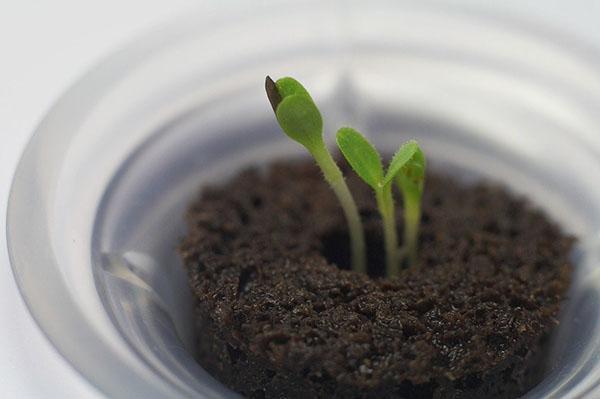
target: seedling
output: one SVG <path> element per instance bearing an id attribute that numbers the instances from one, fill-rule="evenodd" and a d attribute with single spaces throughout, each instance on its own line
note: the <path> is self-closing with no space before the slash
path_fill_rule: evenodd
<path id="1" fill-rule="evenodd" d="M 405 245 L 403 251 L 408 253 L 411 264 L 416 264 L 416 250 L 418 227 L 420 216 L 420 196 L 423 186 L 424 157 L 416 142 L 412 140 L 402 145 L 393 157 L 385 174 L 380 155 L 373 145 L 362 135 L 352 128 L 345 127 L 338 130 L 336 137 L 339 148 L 350 165 L 354 170 L 374 191 L 378 208 L 383 222 L 384 238 L 386 257 L 386 273 L 388 277 L 396 276 L 399 272 L 400 260 L 395 219 L 395 210 L 392 189 L 392 185 L 395 179 L 406 201 L 411 206 L 405 206 Z"/>
<path id="2" fill-rule="evenodd" d="M 336 137 L 337 143 L 343 155 L 354 170 L 374 191 L 377 204 L 383 223 L 386 258 L 386 273 L 389 278 L 398 275 L 400 268 L 400 254 L 406 254 L 411 265 L 417 264 L 417 253 L 418 233 L 421 214 L 421 198 L 424 184 L 425 158 L 417 143 L 413 139 L 400 147 L 393 157 L 385 173 L 380 154 L 364 136 L 352 128 L 345 127 L 338 130 Z M 366 272 L 366 260 L 364 234 L 363 229 L 355 202 L 348 188 L 341 171 L 333 159 L 323 139 L 323 124 L 320 112 L 305 88 L 297 81 L 288 77 L 280 79 L 276 82 L 267 76 L 265 84 L 267 95 L 282 129 L 289 137 L 303 145 L 313 157 L 321 169 L 325 178 L 339 199 L 349 225 L 352 253 L 352 268 L 357 271 Z M 395 211 L 392 186 L 395 181 L 402 194 L 404 202 L 404 246 L 399 250 L 395 218 Z"/>
<path id="3" fill-rule="evenodd" d="M 400 169 L 399 173 L 395 174 L 395 181 L 403 197 L 404 213 L 404 249 L 407 253 L 410 265 L 415 265 L 417 261 L 418 239 L 419 228 L 421 216 L 421 203 L 424 186 L 426 162 L 422 150 L 416 145 L 416 150 L 411 157 Z"/>
<path id="4" fill-rule="evenodd" d="M 313 157 L 320 168 L 324 176 L 336 195 L 343 209 L 349 228 L 352 253 L 352 270 L 366 273 L 366 253 L 364 233 L 357 207 L 341 171 L 333 159 L 323 139 L 323 123 L 321 115 L 316 105 L 304 87 L 293 78 L 287 77 L 280 79 L 275 82 L 267 75 L 265 83 L 266 92 L 277 119 L 282 129 L 290 138 L 304 146 Z"/>

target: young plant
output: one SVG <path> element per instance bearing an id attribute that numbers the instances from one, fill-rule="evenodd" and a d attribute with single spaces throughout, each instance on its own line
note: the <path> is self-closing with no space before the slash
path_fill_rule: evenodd
<path id="1" fill-rule="evenodd" d="M 313 157 L 320 168 L 324 176 L 336 195 L 343 209 L 349 228 L 352 253 L 352 270 L 366 273 L 366 253 L 364 233 L 357 207 L 341 171 L 333 159 L 323 139 L 323 123 L 321 115 L 316 105 L 304 87 L 293 78 L 287 77 L 280 79 L 275 82 L 267 75 L 265 83 L 266 92 L 279 124 L 284 132 L 292 139 L 305 147 Z"/>
<path id="2" fill-rule="evenodd" d="M 383 223 L 385 252 L 386 252 L 386 273 L 389 278 L 398 275 L 400 268 L 400 260 L 395 219 L 395 211 L 392 190 L 392 184 L 395 179 L 405 199 L 405 244 L 404 251 L 410 254 L 410 264 L 416 264 L 416 249 L 418 229 L 418 225 L 420 218 L 420 197 L 423 189 L 424 173 L 424 156 L 417 143 L 413 140 L 403 144 L 393 157 L 385 173 L 380 155 L 373 145 L 363 136 L 354 129 L 346 127 L 338 130 L 336 137 L 338 145 L 342 153 L 355 172 L 374 190 L 377 204 Z"/>
<path id="3" fill-rule="evenodd" d="M 403 197 L 404 211 L 404 247 L 411 265 L 415 265 L 417 261 L 418 239 L 419 228 L 421 216 L 421 203 L 424 186 L 426 162 L 422 150 L 417 146 L 415 151 L 409 161 L 407 161 L 397 174 L 395 178 L 396 183 Z"/>

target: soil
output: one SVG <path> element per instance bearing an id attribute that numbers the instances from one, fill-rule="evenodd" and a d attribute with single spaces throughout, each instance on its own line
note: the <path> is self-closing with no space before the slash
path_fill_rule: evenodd
<path id="1" fill-rule="evenodd" d="M 348 237 L 344 217 L 334 196 L 312 162 L 274 163 L 264 170 L 246 170 L 222 186 L 206 187 L 187 215 L 188 233 L 179 249 L 197 299 L 198 361 L 216 378 L 248 398 L 512 398 L 520 396 L 538 382 L 542 371 L 544 346 L 558 322 L 557 315 L 573 270 L 568 257 L 574 240 L 528 202 L 491 183 L 465 184 L 442 174 L 432 174 L 426 178 L 418 268 L 406 268 L 397 279 L 382 278 L 384 258 L 380 220 L 369 188 L 346 170 L 366 228 L 370 276 L 346 270 L 349 263 Z M 397 209 L 399 238 L 402 232 L 401 203 Z"/>

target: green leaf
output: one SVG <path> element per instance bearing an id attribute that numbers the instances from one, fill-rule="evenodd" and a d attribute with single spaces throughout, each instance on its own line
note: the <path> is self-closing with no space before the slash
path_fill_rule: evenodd
<path id="1" fill-rule="evenodd" d="M 395 154 L 392 159 L 388 167 L 384 180 L 384 185 L 389 184 L 398 173 L 403 166 L 412 159 L 415 153 L 419 150 L 419 146 L 415 140 L 410 140 L 402 145 Z"/>
<path id="2" fill-rule="evenodd" d="M 351 128 L 345 127 L 338 130 L 336 137 L 337 144 L 346 159 L 357 174 L 370 186 L 377 191 L 381 189 L 381 185 L 384 173 L 380 155 L 371 143 L 363 136 L 358 132 Z"/>
<path id="3" fill-rule="evenodd" d="M 283 131 L 292 139 L 303 145 L 311 152 L 317 148 L 324 145 L 322 137 L 323 127 L 323 123 L 321 115 L 316 105 L 306 90 L 299 82 L 292 78 L 288 77 L 282 78 L 275 82 L 267 75 L 265 82 L 265 87 L 268 98 L 274 110 L 277 119 Z"/>
<path id="4" fill-rule="evenodd" d="M 312 152 L 317 146 L 323 145 L 322 133 L 323 129 L 323 123 L 321 115 L 318 109 L 314 103 L 308 96 L 302 95 L 292 95 L 284 98 L 277 107 L 276 113 L 276 117 L 283 131 L 292 139 L 303 145 Z"/>
<path id="5" fill-rule="evenodd" d="M 280 95 L 284 98 L 288 96 L 301 94 L 311 98 L 307 90 L 296 80 L 290 77 L 285 77 L 277 80 L 276 85 Z"/>
<path id="6" fill-rule="evenodd" d="M 423 191 L 425 176 L 426 163 L 424 155 L 421 149 L 417 147 L 417 149 L 409 161 L 405 163 L 396 176 L 396 182 L 400 189 L 408 196 L 420 202 L 420 199 Z"/>

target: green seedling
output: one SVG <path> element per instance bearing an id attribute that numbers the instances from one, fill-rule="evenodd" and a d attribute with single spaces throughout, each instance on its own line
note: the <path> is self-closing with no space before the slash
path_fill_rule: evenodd
<path id="1" fill-rule="evenodd" d="M 387 276 L 391 277 L 399 275 L 401 254 L 406 255 L 411 265 L 415 265 L 417 261 L 418 232 L 421 215 L 421 199 L 423 191 L 426 165 L 424 155 L 415 140 L 411 140 L 401 146 L 392 159 L 385 173 L 380 155 L 373 145 L 362 135 L 352 128 L 344 127 L 337 132 L 336 139 L 341 152 L 354 170 L 374 191 L 378 208 L 383 222 Z M 267 95 L 282 130 L 292 139 L 303 145 L 313 157 L 321 169 L 325 178 L 337 196 L 344 211 L 349 227 L 352 252 L 352 268 L 357 271 L 366 272 L 366 253 L 363 229 L 355 202 L 348 188 L 341 171 L 333 159 L 323 139 L 323 122 L 320 112 L 309 94 L 301 84 L 292 78 L 286 77 L 275 82 L 267 76 L 265 84 Z M 399 249 L 395 219 L 395 210 L 392 186 L 395 181 L 402 195 L 404 204 L 404 246 Z"/>
<path id="2" fill-rule="evenodd" d="M 426 162 L 422 151 L 417 145 L 416 150 L 408 162 L 400 169 L 399 173 L 395 174 L 395 181 L 403 197 L 404 211 L 404 248 L 407 252 L 408 259 L 411 265 L 415 265 L 417 261 L 418 239 L 419 228 L 421 216 L 421 203 L 424 186 Z"/>
<path id="3" fill-rule="evenodd" d="M 323 123 L 321 115 L 315 103 L 304 87 L 293 78 L 287 77 L 280 79 L 275 82 L 267 75 L 265 83 L 266 92 L 279 124 L 286 135 L 306 148 L 313 157 L 320 168 L 324 176 L 336 195 L 343 209 L 349 228 L 352 253 L 352 269 L 361 272 L 366 272 L 366 253 L 364 233 L 357 207 L 341 171 L 330 154 L 323 138 Z"/>
<path id="4" fill-rule="evenodd" d="M 423 188 L 425 164 L 424 156 L 417 143 L 413 140 L 403 144 L 393 157 L 385 173 L 380 155 L 373 145 L 362 135 L 357 131 L 351 128 L 346 127 L 338 130 L 336 138 L 340 150 L 352 168 L 374 191 L 378 208 L 383 222 L 384 238 L 386 257 L 386 273 L 388 277 L 398 276 L 400 268 L 400 257 L 395 220 L 395 210 L 392 189 L 392 185 L 395 179 L 403 195 L 405 206 L 405 246 L 403 250 L 408 254 L 411 265 L 416 263 L 418 225 L 420 220 L 420 201 Z"/>

